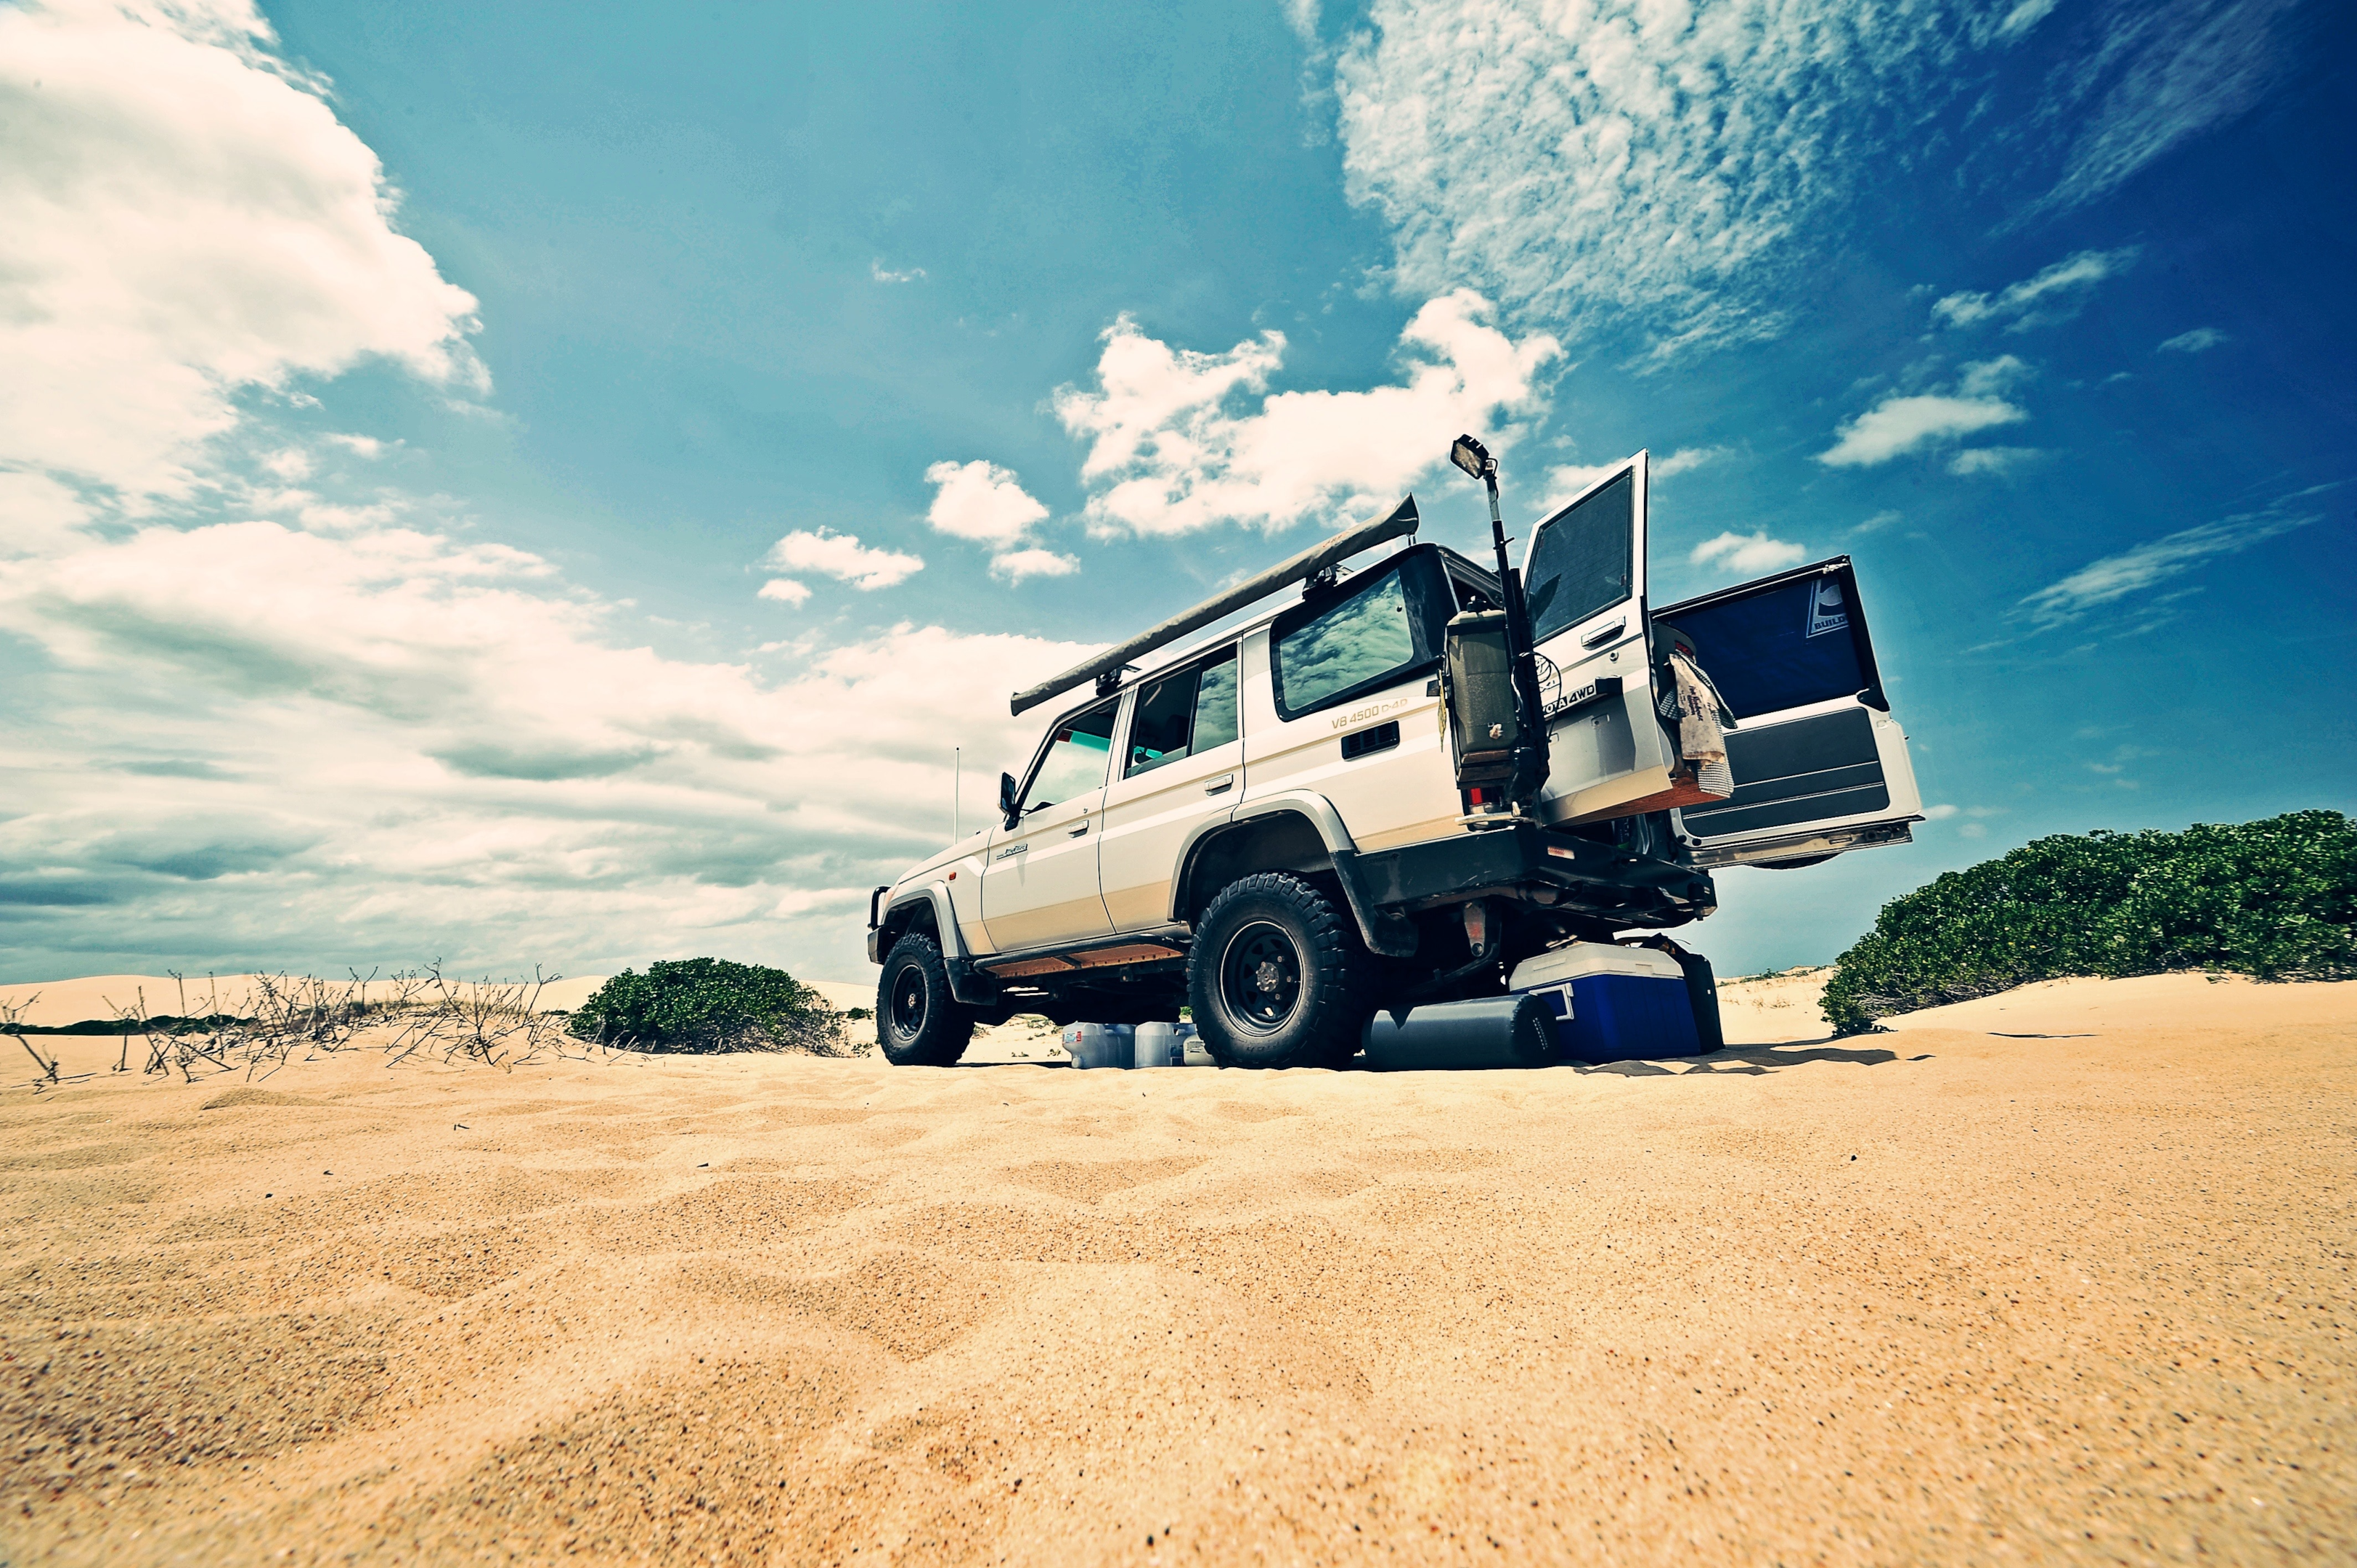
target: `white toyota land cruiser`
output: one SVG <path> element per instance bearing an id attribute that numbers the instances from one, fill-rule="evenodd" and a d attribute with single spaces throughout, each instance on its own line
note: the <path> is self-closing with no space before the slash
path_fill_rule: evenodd
<path id="1" fill-rule="evenodd" d="M 1715 910 L 1714 866 L 1805 866 L 1854 849 L 1908 842 L 1921 806 L 1903 734 L 1890 714 L 1847 556 L 1656 608 L 1647 595 L 1647 455 L 1641 452 L 1533 531 L 1520 572 L 1507 569 L 1492 461 L 1469 436 L 1452 456 L 1490 482 L 1499 571 L 1415 538 L 1415 499 L 1023 694 L 1015 712 L 1082 687 L 1087 698 L 1055 718 L 1021 775 L 1004 775 L 992 824 L 918 865 L 870 898 L 868 953 L 880 965 L 878 1045 L 895 1064 L 953 1063 L 978 1025 L 1033 1012 L 1060 1022 L 1173 1019 L 1189 1004 L 1204 1046 L 1224 1066 L 1340 1065 L 1378 1009 L 1498 993 L 1512 964 L 1554 944 L 1678 928 Z M 1726 767 L 1705 768 L 1682 749 L 1673 647 L 1714 686 Z M 1718 1043 L 1708 963 L 1654 936 L 1685 967 L 1703 1040 Z M 1297 584 L 1301 593 L 1137 671 L 1131 665 Z M 1392 552 L 1343 575 L 1344 558 L 1392 541 Z"/>

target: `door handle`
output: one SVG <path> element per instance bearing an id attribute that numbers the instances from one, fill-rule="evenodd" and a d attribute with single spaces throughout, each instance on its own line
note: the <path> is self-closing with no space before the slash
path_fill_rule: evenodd
<path id="1" fill-rule="evenodd" d="M 1232 788 L 1235 782 L 1235 776 L 1232 772 L 1205 785 L 1204 791 L 1207 795 L 1218 794 Z"/>
<path id="2" fill-rule="evenodd" d="M 1624 618 L 1583 636 L 1580 640 L 1582 648 L 1594 649 L 1620 635 L 1627 625 Z"/>
<path id="3" fill-rule="evenodd" d="M 1079 825 L 1068 831 L 1068 837 L 1077 837 L 1086 834 L 1089 830 L 1089 825 L 1085 821 Z"/>
<path id="4" fill-rule="evenodd" d="M 1018 844 L 999 850 L 994 858 L 1002 860 L 1026 853 L 1028 846 L 1027 843 Z"/>

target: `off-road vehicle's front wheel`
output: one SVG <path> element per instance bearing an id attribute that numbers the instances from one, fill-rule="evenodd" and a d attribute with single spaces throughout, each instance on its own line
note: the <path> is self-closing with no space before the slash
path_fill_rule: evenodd
<path id="1" fill-rule="evenodd" d="M 950 1066 L 958 1060 L 971 1040 L 975 1020 L 973 1012 L 952 995 L 940 947 L 931 936 L 919 931 L 901 936 L 888 955 L 879 982 L 877 1012 L 878 1045 L 888 1061 L 895 1065 Z"/>
<path id="2" fill-rule="evenodd" d="M 1372 965 L 1346 917 L 1315 885 L 1289 873 L 1261 873 L 1241 878 L 1216 894 L 1197 923 L 1188 970 L 1191 1015 L 1206 1048 L 1222 1067 L 1340 1067 L 1356 1052 L 1375 1004 L 1370 985 Z"/>

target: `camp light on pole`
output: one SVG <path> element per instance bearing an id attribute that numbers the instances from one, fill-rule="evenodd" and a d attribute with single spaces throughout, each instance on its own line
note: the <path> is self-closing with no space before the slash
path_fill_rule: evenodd
<path id="1" fill-rule="evenodd" d="M 1484 446 L 1469 435 L 1461 435 L 1453 445 L 1450 454 L 1451 462 L 1470 477 L 1488 479 L 1495 471 L 1495 463 Z"/>

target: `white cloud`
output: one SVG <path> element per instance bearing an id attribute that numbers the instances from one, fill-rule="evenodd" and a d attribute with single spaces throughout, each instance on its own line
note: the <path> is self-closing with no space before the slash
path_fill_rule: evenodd
<path id="1" fill-rule="evenodd" d="M 1843 4 L 1750 0 L 1704 6 L 1663 0 L 1375 0 L 1367 25 L 1338 61 L 1337 88 L 1349 195 L 1379 209 L 1395 229 L 1395 281 L 1404 291 L 1434 292 L 1469 282 L 1533 317 L 1580 326 L 1607 312 L 1650 327 L 1657 353 L 1772 336 L 1782 326 L 1773 290 L 1900 126 L 1933 111 L 1963 84 L 1955 57 L 2014 7 L 1975 4 L 1863 8 Z"/>
<path id="2" fill-rule="evenodd" d="M 1664 478 L 1721 460 L 1730 455 L 1728 448 L 1722 446 L 1706 446 L 1674 451 L 1649 463 L 1649 479 Z"/>
<path id="3" fill-rule="evenodd" d="M 473 327 L 474 298 L 443 279 L 425 250 L 390 226 L 396 199 L 373 153 L 336 119 L 320 85 L 269 54 L 270 27 L 244 0 L 192 0 L 186 4 L 67 0 L 0 9 L 0 460 L 139 492 L 185 489 L 202 443 L 232 428 L 242 389 L 287 390 L 298 377 L 332 375 L 371 356 L 390 359 L 431 380 L 481 385 L 481 373 L 463 340 Z"/>
<path id="4" fill-rule="evenodd" d="M 1901 520 L 1903 514 L 1894 510 L 1886 510 L 1874 514 L 1848 531 L 1852 536 L 1860 536 L 1876 532 Z"/>
<path id="5" fill-rule="evenodd" d="M 1961 292 L 1943 296 L 1932 305 L 1932 316 L 1953 327 L 1968 327 L 1992 320 L 2007 320 L 2007 330 L 2017 332 L 2076 316 L 2092 286 L 2133 264 L 2140 248 L 2131 246 L 2111 251 L 2085 250 L 2051 264 L 2028 279 L 2014 284 L 1995 294 Z"/>
<path id="6" fill-rule="evenodd" d="M 1922 810 L 1926 820 L 1940 821 L 1948 819 L 1959 815 L 1960 808 L 1953 804 L 1943 803 L 1927 806 Z"/>
<path id="7" fill-rule="evenodd" d="M 928 274 L 924 268 L 918 267 L 902 270 L 887 270 L 878 259 L 871 263 L 871 276 L 874 281 L 884 284 L 902 284 L 925 280 Z"/>
<path id="8" fill-rule="evenodd" d="M 872 886 L 791 890 L 778 900 L 770 912 L 773 918 L 791 919 L 817 913 L 859 911 L 864 920 L 865 908 L 873 891 Z"/>
<path id="9" fill-rule="evenodd" d="M 1537 511 L 1543 515 L 1562 507 L 1621 470 L 1624 460 L 1598 465 L 1556 465 L 1547 470 L 1543 481 Z M 1682 449 L 1649 462 L 1649 482 L 1688 471 L 1730 456 L 1730 449 L 1721 446 Z"/>
<path id="10" fill-rule="evenodd" d="M 1779 334 L 1793 274 L 1851 231 L 1844 210 L 1889 170 L 1915 168 L 1953 133 L 1934 122 L 1958 100 L 1986 91 L 1992 58 L 2022 39 L 2053 10 L 2053 0 L 1374 0 L 1334 67 L 1348 196 L 1376 209 L 1394 229 L 1393 285 L 1409 296 L 1474 285 L 1512 314 L 1576 338 L 1596 326 L 1630 327 L 1651 339 L 1644 361 Z M 2078 54 L 2056 68 L 2035 108 L 2013 123 L 1974 115 L 1970 136 L 2004 162 L 1996 176 L 2024 209 L 2083 202 L 2252 102 L 2286 54 L 2271 35 L 2297 0 L 2110 0 Z M 2018 201 L 2022 187 L 2050 187 L 2038 203 Z"/>
<path id="11" fill-rule="evenodd" d="M 1942 444 L 1986 429 L 2027 419 L 2027 412 L 1996 394 L 2027 373 L 2027 366 L 2010 355 L 1963 366 L 1956 386 L 1949 393 L 1891 395 L 1838 428 L 1836 444 L 1815 459 L 1830 467 L 1876 466 L 1925 446 Z"/>
<path id="12" fill-rule="evenodd" d="M 1947 465 L 1949 472 L 1961 477 L 1980 474 L 2003 474 L 2047 455 L 2039 448 L 2001 446 L 1964 449 L 1953 455 Z"/>
<path id="13" fill-rule="evenodd" d="M 1536 334 L 1515 342 L 1492 324 L 1491 307 L 1480 296 L 1462 290 L 1426 303 L 1402 331 L 1405 381 L 1363 392 L 1306 391 L 1261 395 L 1285 355 L 1284 335 L 1270 331 L 1219 355 L 1176 349 L 1148 337 L 1126 316 L 1107 331 L 1093 389 L 1065 387 L 1053 404 L 1066 428 L 1090 444 L 1082 476 L 1091 492 L 1084 514 L 1100 536 L 1177 534 L 1231 522 L 1274 531 L 1300 522 L 1349 518 L 1393 502 L 1419 477 L 1446 462 L 1445 443 L 1458 430 L 1488 431 L 1492 449 L 1504 450 L 1515 432 L 1496 423 L 1538 408 L 1537 372 L 1560 352 L 1554 338 Z"/>
<path id="14" fill-rule="evenodd" d="M 2213 328 L 2201 327 L 2173 337 L 2159 343 L 2156 351 L 2194 354 L 2201 353 L 2230 340 L 2226 333 Z"/>
<path id="15" fill-rule="evenodd" d="M 1017 583 L 1032 576 L 1065 576 L 1080 571 L 1078 558 L 1036 545 L 1028 537 L 1030 530 L 1050 515 L 1048 507 L 1023 489 L 1015 472 L 983 460 L 962 463 L 943 460 L 926 469 L 926 481 L 939 488 L 927 517 L 932 528 L 950 535 L 996 546 L 990 568 L 994 575 Z"/>
<path id="16" fill-rule="evenodd" d="M 48 475 L 0 467 L 0 559 L 48 552 L 65 547 L 79 538 L 79 530 L 89 511 L 79 493 Z"/>
<path id="17" fill-rule="evenodd" d="M 796 579 L 785 578 L 773 578 L 764 583 L 757 596 L 761 598 L 781 602 L 792 607 L 800 607 L 810 599 L 813 591 L 807 585 Z"/>
<path id="18" fill-rule="evenodd" d="M 779 539 L 765 557 L 767 564 L 791 571 L 815 571 L 849 583 L 866 592 L 895 586 L 923 568 L 921 557 L 880 547 L 864 547 L 856 535 L 838 533 L 822 527 L 819 531 L 794 531 Z"/>
<path id="19" fill-rule="evenodd" d="M 1773 539 L 1763 530 L 1746 536 L 1726 532 L 1700 544 L 1690 553 L 1689 563 L 1699 566 L 1715 561 L 1738 574 L 1752 575 L 1768 573 L 1801 563 L 1807 553 L 1802 543 Z"/>
<path id="20" fill-rule="evenodd" d="M 1957 391 L 1969 397 L 1982 397 L 2002 392 L 2034 373 L 2023 360 L 2010 354 L 1986 360 L 1968 362 L 1960 367 Z"/>
<path id="21" fill-rule="evenodd" d="M 2024 410 L 1998 399 L 1970 399 L 1939 395 L 1889 397 L 1840 428 L 1836 444 L 1816 459 L 1832 467 L 1872 466 L 1893 459 L 1916 448 L 2029 417 Z"/>
<path id="22" fill-rule="evenodd" d="M 993 557 L 991 567 L 994 574 L 1017 583 L 1032 576 L 1060 576 L 1071 575 L 1081 569 L 1077 558 L 1043 548 L 1028 548 L 1003 553 Z"/>
<path id="23" fill-rule="evenodd" d="M 1621 470 L 1624 463 L 1615 462 L 1598 465 L 1557 465 L 1547 469 L 1543 481 L 1542 498 L 1536 510 L 1542 514 L 1550 513 L 1573 500 Z"/>
<path id="24" fill-rule="evenodd" d="M 1023 538 L 1028 529 L 1049 516 L 1049 508 L 1023 489 L 1015 472 L 982 459 L 961 464 L 950 461 L 937 462 L 926 469 L 925 481 L 939 488 L 926 517 L 932 528 L 958 538 L 1009 547 Z"/>
<path id="25" fill-rule="evenodd" d="M 2021 605 L 2043 630 L 2068 624 L 2093 609 L 2142 592 L 2221 555 L 2235 553 L 2265 541 L 2319 521 L 2321 514 L 2296 510 L 2321 492 L 2322 487 L 2301 492 L 2261 511 L 2241 514 L 2173 532 L 2095 562 L 2025 598 Z"/>
<path id="26" fill-rule="evenodd" d="M 857 931 L 826 894 L 883 879 L 948 835 L 949 747 L 980 767 L 1019 768 L 1039 725 L 1006 718 L 1006 693 L 1078 659 L 1077 646 L 913 627 L 799 658 L 776 682 L 737 665 L 667 658 L 643 646 L 618 608 L 566 586 L 544 560 L 418 530 L 328 539 L 265 521 L 181 529 L 155 527 L 20 564 L 0 579 L 0 628 L 41 648 L 45 660 L 16 693 L 54 716 L 24 735 L 8 761 L 10 820 L 0 823 L 0 886 L 11 896 L 17 964 L 41 961 L 30 950 L 134 950 L 146 960 L 408 961 L 439 952 L 468 961 L 639 962 L 694 947 L 856 973 Z M 806 923 L 770 923 L 801 907 Z"/>
<path id="27" fill-rule="evenodd" d="M 1996 24 L 1995 31 L 1999 38 L 2011 41 L 2027 35 L 2040 21 L 2055 8 L 2059 0 L 2022 0 Z"/>
<path id="28" fill-rule="evenodd" d="M 2024 222 L 2040 211 L 2075 207 L 2110 191 L 2173 148 L 2240 115 L 2257 102 L 2292 57 L 2282 46 L 2280 23 L 2298 4 L 2291 0 L 2115 0 L 2102 20 L 2096 49 L 2057 69 L 2048 85 L 2046 113 L 2054 124 L 2071 126 L 2073 135 L 2061 177 L 2042 200 L 2026 207 L 2016 220 Z"/>

